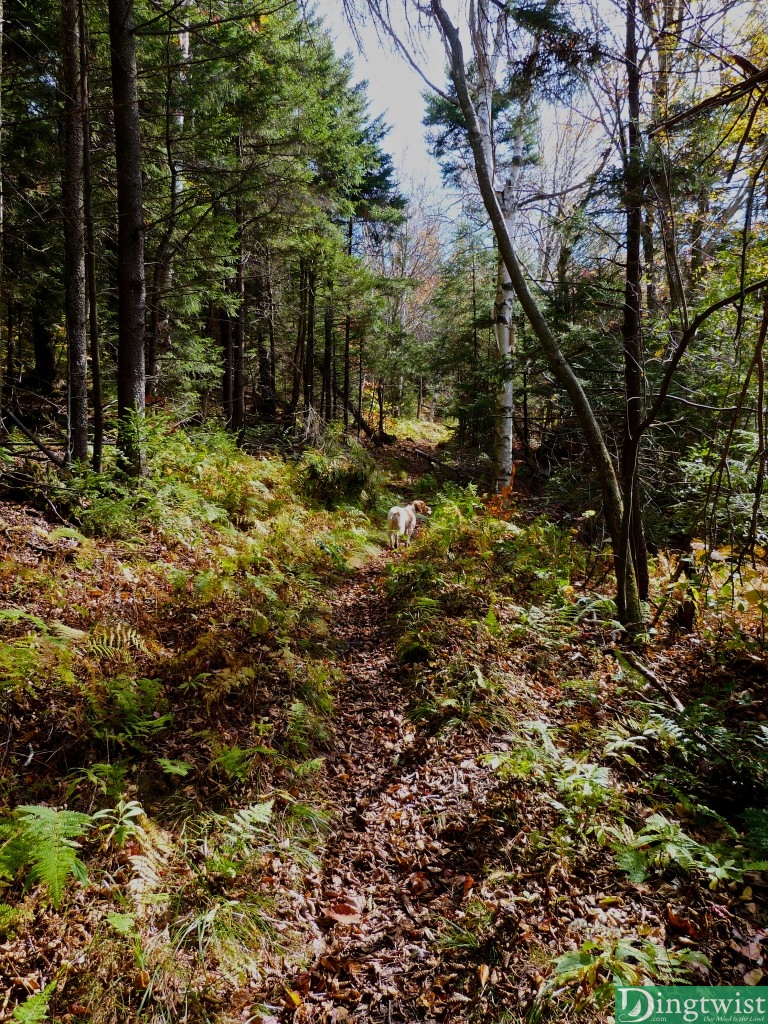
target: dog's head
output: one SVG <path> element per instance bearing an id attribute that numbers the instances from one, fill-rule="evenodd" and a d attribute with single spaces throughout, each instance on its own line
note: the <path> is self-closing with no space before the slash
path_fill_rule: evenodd
<path id="1" fill-rule="evenodd" d="M 431 515 L 432 509 L 421 500 L 418 500 L 413 502 L 412 506 L 415 512 L 426 516 Z"/>

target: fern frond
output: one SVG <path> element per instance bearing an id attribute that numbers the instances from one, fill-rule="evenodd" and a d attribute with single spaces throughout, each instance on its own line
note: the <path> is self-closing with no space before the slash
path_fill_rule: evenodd
<path id="1" fill-rule="evenodd" d="M 56 810 L 47 806 L 25 805 L 16 809 L 14 816 L 18 825 L 18 832 L 6 849 L 23 863 L 31 863 L 33 867 L 29 875 L 29 881 L 38 881 L 45 885 L 55 909 L 60 906 L 67 877 L 71 874 L 82 883 L 88 882 L 85 866 L 76 856 L 81 845 L 75 841 L 90 828 L 93 818 L 89 815 L 67 810 Z"/>
<path id="2" fill-rule="evenodd" d="M 274 800 L 254 804 L 236 811 L 228 823 L 228 829 L 222 836 L 223 844 L 235 847 L 250 847 L 254 839 L 264 835 L 265 827 L 271 821 Z"/>
<path id="3" fill-rule="evenodd" d="M 121 658 L 132 652 L 149 653 L 146 644 L 140 633 L 128 624 L 121 622 L 117 622 L 109 625 L 99 626 L 89 638 L 87 646 L 89 651 L 96 656 L 105 660 Z"/>
<path id="4" fill-rule="evenodd" d="M 48 1010 L 50 1001 L 56 986 L 56 982 L 50 982 L 43 990 L 31 996 L 15 1009 L 11 1020 L 24 1024 L 39 1024 L 48 1020 Z"/>

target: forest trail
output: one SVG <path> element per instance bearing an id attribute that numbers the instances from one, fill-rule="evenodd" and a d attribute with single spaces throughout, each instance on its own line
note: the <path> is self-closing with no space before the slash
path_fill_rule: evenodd
<path id="1" fill-rule="evenodd" d="M 451 916 L 473 888 L 475 870 L 471 832 L 492 779 L 478 765 L 470 736 L 453 737 L 450 745 L 419 735 L 405 716 L 409 698 L 387 629 L 388 614 L 380 578 L 387 556 L 381 556 L 355 576 L 332 603 L 333 630 L 340 645 L 345 684 L 336 696 L 336 742 L 326 762 L 330 800 L 337 810 L 336 826 L 326 845 L 322 875 L 315 878 L 316 888 L 308 902 L 315 910 L 317 957 L 309 968 L 286 982 L 288 1000 L 294 1003 L 281 1020 L 323 1022 L 347 1021 L 412 1022 L 437 1002 L 443 1004 L 444 1020 L 465 1020 L 467 997 L 452 990 L 442 959 L 434 953 L 436 933 L 447 913 Z"/>

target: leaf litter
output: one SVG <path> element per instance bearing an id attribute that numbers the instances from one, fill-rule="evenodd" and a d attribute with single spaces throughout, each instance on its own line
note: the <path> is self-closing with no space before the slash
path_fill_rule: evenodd
<path id="1" fill-rule="evenodd" d="M 541 774 L 500 776 L 490 759 L 519 752 L 521 732 L 481 718 L 446 731 L 413 718 L 414 668 L 398 660 L 383 572 L 388 555 L 376 558 L 335 588 L 325 615 L 330 630 L 320 642 L 324 661 L 341 669 L 335 683 L 333 729 L 310 753 L 321 755 L 318 791 L 334 816 L 316 862 L 301 869 L 278 848 L 261 860 L 253 885 L 275 896 L 274 930 L 286 938 L 284 953 L 265 951 L 260 972 L 247 982 L 229 980 L 212 956 L 205 969 L 196 1021 L 307 1022 L 522 1021 L 551 983 L 554 960 L 596 941 L 603 948 L 622 939 L 705 952 L 711 966 L 698 976 L 712 984 L 759 984 L 764 978 L 764 888 L 759 874 L 711 889 L 694 876 L 664 874 L 631 882 L 607 847 L 594 841 L 567 845 L 555 787 Z M 76 644 L 106 616 L 137 628 L 146 645 L 107 644 L 82 656 L 90 671 L 127 645 L 134 668 L 163 662 L 165 686 L 204 677 L 219 680 L 202 713 L 172 694 L 178 725 L 153 746 L 151 759 L 176 786 L 180 815 L 192 805 L 234 807 L 270 791 L 287 807 L 303 793 L 280 767 L 265 736 L 281 727 L 292 662 L 224 596 L 215 621 L 199 608 L 167 600 L 162 623 L 156 619 L 168 571 L 129 565 L 130 555 L 119 545 L 54 536 L 41 517 L 3 505 L 2 553 L 7 563 L 30 570 L 33 589 L 5 603 L 69 630 L 67 641 Z M 556 650 L 527 633 L 516 648 L 497 655 L 483 630 L 461 625 L 448 639 L 452 650 L 468 642 L 487 676 L 493 658 L 507 679 L 507 698 L 518 719 L 546 722 L 577 749 L 579 736 L 621 718 L 623 698 L 616 694 L 617 662 L 589 619 Z M 69 993 L 60 1019 L 82 1019 L 85 1004 L 77 978 L 88 969 L 89 951 L 115 913 L 115 896 L 128 885 L 141 848 L 130 841 L 120 855 L 103 853 L 103 882 L 73 892 L 66 914 L 57 915 L 33 892 L 23 900 L 19 925 L 0 942 L 0 970 L 9 982 L 0 1020 L 8 1019 L 20 995 L 38 993 L 55 977 Z M 61 707 L 59 724 L 50 730 L 50 711 L 32 702 L 8 721 L 6 750 L 28 743 L 33 756 L 18 784 L 45 794 L 72 764 L 83 763 L 71 738 L 83 727 L 77 709 Z M 659 654 L 655 671 L 694 692 L 708 667 L 693 637 L 682 664 L 678 647 Z M 554 1003 L 551 1020 L 607 1020 L 608 1011 L 590 1003 L 585 983 L 582 1000 Z M 191 574 L 201 570 L 200 554 L 155 541 L 154 561 Z M 127 999 L 152 992 L 153 975 L 116 954 Z M 54 581 L 80 597 L 62 617 L 58 598 L 33 575 L 44 559 L 55 566 Z M 597 679 L 595 692 L 563 701 L 563 678 Z M 218 757 L 216 743 L 238 751 L 226 774 L 199 770 Z M 621 774 L 621 788 L 640 820 L 650 812 L 634 794 L 632 767 Z M 440 674 L 447 649 L 435 653 L 426 673 Z M 487 629 L 504 627 L 508 611 L 499 605 Z M 160 792 L 155 810 L 168 816 L 167 793 Z M 194 956 L 178 948 L 192 974 Z M 55 713 L 58 698 L 55 686 L 48 695 Z M 5 635 L 23 632 L 8 620 Z M 157 874 L 172 869 L 158 860 Z"/>

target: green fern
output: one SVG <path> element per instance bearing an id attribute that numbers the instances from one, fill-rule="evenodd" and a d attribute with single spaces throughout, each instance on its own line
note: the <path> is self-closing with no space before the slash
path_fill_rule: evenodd
<path id="1" fill-rule="evenodd" d="M 326 745 L 332 739 L 332 730 L 330 725 L 323 717 L 312 710 L 302 701 L 296 699 L 287 710 L 287 720 L 286 735 L 289 742 L 303 757 L 308 757 L 310 753 L 312 744 Z"/>
<path id="2" fill-rule="evenodd" d="M 768 809 L 752 807 L 744 811 L 743 818 L 746 828 L 747 845 L 757 855 L 761 857 L 768 857 Z"/>
<path id="3" fill-rule="evenodd" d="M 0 938 L 4 938 L 8 934 L 15 932 L 16 928 L 23 916 L 20 910 L 8 904 L 0 902 Z"/>
<path id="4" fill-rule="evenodd" d="M 39 1024 L 48 1020 L 48 1010 L 50 1001 L 56 986 L 56 982 L 50 982 L 43 990 L 31 996 L 15 1009 L 11 1019 L 22 1024 Z"/>
<path id="5" fill-rule="evenodd" d="M 32 864 L 27 882 L 41 882 L 47 889 L 52 903 L 57 910 L 61 903 L 67 878 L 70 874 L 83 884 L 88 878 L 85 866 L 76 855 L 80 845 L 75 841 L 89 829 L 94 819 L 89 815 L 67 810 L 57 810 L 44 806 L 24 805 L 15 810 L 13 823 L 4 826 L 0 834 L 0 840 L 5 836 L 6 840 L 0 851 L 0 874 L 12 878 L 20 867 Z"/>
<path id="6" fill-rule="evenodd" d="M 255 804 L 237 810 L 231 819 L 227 822 L 222 835 L 222 846 L 231 849 L 251 848 L 254 839 L 264 838 L 265 828 L 270 822 L 273 810 L 273 799 L 265 802 Z"/>

